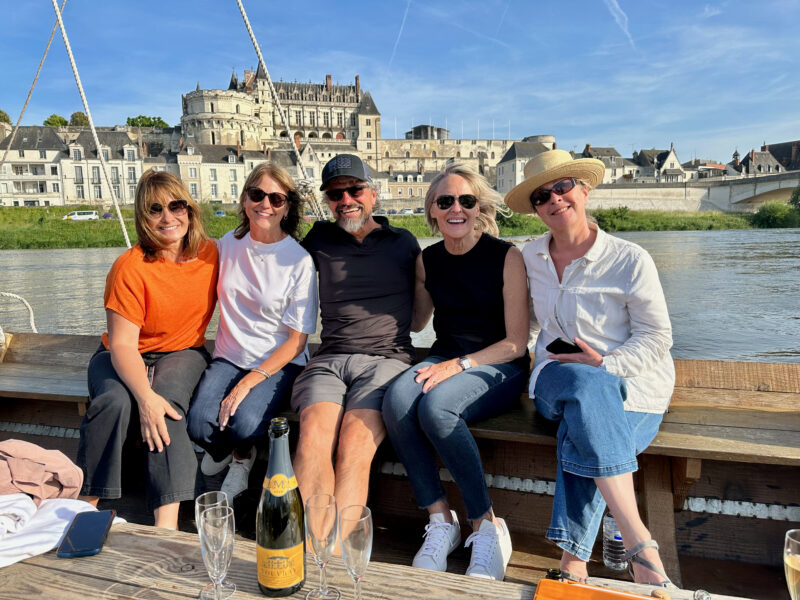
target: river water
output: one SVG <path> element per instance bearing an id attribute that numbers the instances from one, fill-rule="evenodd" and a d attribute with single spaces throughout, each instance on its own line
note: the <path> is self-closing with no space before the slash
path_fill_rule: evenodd
<path id="1" fill-rule="evenodd" d="M 800 229 L 764 230 L 690 231 L 670 232 L 632 232 L 617 234 L 642 246 L 649 251 L 658 267 L 673 325 L 673 357 L 680 358 L 800 362 Z M 0 250 L 0 290 L 21 295 L 33 306 L 38 331 L 46 333 L 100 334 L 106 326 L 102 300 L 106 274 L 112 262 L 124 249 L 22 250 Z M 9 331 L 30 331 L 27 311 L 19 301 L 0 297 L 0 326 Z M 417 345 L 429 345 L 434 337 L 431 330 L 414 336 Z M 215 336 L 216 316 L 209 329 L 209 337 Z M 420 240 L 423 246 L 436 240 Z M 521 247 L 525 240 L 513 239 Z"/>

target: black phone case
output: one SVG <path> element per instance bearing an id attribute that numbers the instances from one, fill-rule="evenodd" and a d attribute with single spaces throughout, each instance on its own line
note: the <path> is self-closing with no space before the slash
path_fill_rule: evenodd
<path id="1" fill-rule="evenodd" d="M 114 510 L 105 510 L 101 511 L 89 511 L 76 514 L 57 550 L 57 558 L 67 558 L 96 555 L 101 551 L 109 530 L 116 514 Z"/>
<path id="2" fill-rule="evenodd" d="M 578 353 L 583 352 L 581 348 L 575 344 L 569 343 L 560 338 L 558 338 L 546 346 L 546 350 L 552 354 L 565 354 Z"/>

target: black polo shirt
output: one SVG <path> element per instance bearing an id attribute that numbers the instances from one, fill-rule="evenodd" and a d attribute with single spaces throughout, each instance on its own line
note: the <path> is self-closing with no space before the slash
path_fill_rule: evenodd
<path id="1" fill-rule="evenodd" d="M 319 294 L 322 324 L 321 345 L 317 354 L 357 353 L 390 357 L 412 364 L 415 356 L 410 337 L 410 331 L 413 307 L 416 261 L 420 248 L 416 238 L 405 229 L 392 227 L 385 217 L 373 217 L 380 227 L 372 231 L 361 242 L 333 222 L 317 221 L 301 243 L 312 257 L 319 274 Z"/>

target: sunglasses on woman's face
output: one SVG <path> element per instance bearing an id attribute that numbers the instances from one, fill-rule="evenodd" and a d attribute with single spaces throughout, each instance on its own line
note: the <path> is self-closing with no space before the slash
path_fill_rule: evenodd
<path id="1" fill-rule="evenodd" d="M 572 190 L 578 182 L 573 178 L 567 178 L 557 182 L 549 189 L 538 188 L 538 189 L 531 193 L 530 198 L 531 205 L 535 208 L 544 204 L 550 200 L 551 194 L 553 192 L 560 196 L 562 196 Z"/>
<path id="2" fill-rule="evenodd" d="M 266 197 L 273 208 L 281 208 L 287 200 L 287 196 L 284 194 L 276 192 L 269 193 L 265 192 L 259 188 L 253 187 L 246 189 L 246 193 L 250 201 L 257 203 L 261 203 Z"/>
<path id="3" fill-rule="evenodd" d="M 179 199 L 177 200 L 173 200 L 167 204 L 166 209 L 172 214 L 176 216 L 182 216 L 186 214 L 188 207 L 188 202 L 185 200 Z M 164 212 L 164 206 L 159 203 L 155 203 L 150 206 L 148 213 L 152 217 L 158 217 Z"/>
<path id="4" fill-rule="evenodd" d="M 354 200 L 358 200 L 362 196 L 363 192 L 369 187 L 366 185 L 354 185 L 349 187 L 334 189 L 329 189 L 324 192 L 328 200 L 334 202 L 338 202 L 342 200 L 345 192 Z"/>
<path id="5" fill-rule="evenodd" d="M 435 201 L 439 209 L 444 210 L 448 210 L 457 200 L 461 207 L 465 209 L 471 209 L 475 207 L 478 202 L 478 200 L 476 196 L 472 194 L 465 194 L 460 196 L 448 195 L 441 195 L 437 197 Z"/>

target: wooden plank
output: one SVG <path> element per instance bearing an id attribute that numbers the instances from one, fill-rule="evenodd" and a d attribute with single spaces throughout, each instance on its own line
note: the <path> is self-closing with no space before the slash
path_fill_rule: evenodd
<path id="1" fill-rule="evenodd" d="M 780 465 L 763 465 L 722 461 L 704 460 L 701 476 L 690 489 L 689 495 L 699 497 L 770 504 L 796 505 L 800 496 L 800 474 L 797 467 Z"/>
<path id="2" fill-rule="evenodd" d="M 3 338 L 0 342 L 0 363 L 3 363 L 5 356 L 13 338 L 13 334 L 3 332 Z"/>
<path id="3" fill-rule="evenodd" d="M 657 456 L 641 456 L 640 461 L 641 467 L 640 508 L 645 516 L 645 522 L 653 538 L 659 543 L 660 548 L 659 553 L 666 572 L 675 585 L 681 587 L 681 576 L 676 543 L 674 514 L 672 501 L 673 497 L 671 468 L 669 458 Z"/>
<path id="4" fill-rule="evenodd" d="M 26 365 L 3 363 L 0 367 L 0 396 L 14 398 L 44 399 L 53 401 L 84 402 L 88 401 L 88 389 L 85 370 L 81 372 L 69 367 L 45 366 L 33 369 Z"/>
<path id="5" fill-rule="evenodd" d="M 89 360 L 100 345 L 100 336 L 54 334 L 15 333 L 13 341 L 8 350 L 5 361 L 32 364 L 38 364 L 44 362 L 51 365 L 85 368 L 88 364 Z"/>
<path id="6" fill-rule="evenodd" d="M 773 411 L 758 409 L 747 409 L 743 410 L 721 407 L 683 406 L 664 414 L 664 423 L 695 425 L 722 426 L 736 428 L 743 428 L 754 431 L 763 430 L 781 430 L 791 432 L 800 432 L 800 412 L 796 409 L 781 411 Z"/>
<path id="7" fill-rule="evenodd" d="M 800 364 L 693 360 L 675 359 L 676 386 L 681 387 L 730 389 L 800 393 Z"/>
<path id="8" fill-rule="evenodd" d="M 692 387 L 676 387 L 669 406 L 670 411 L 679 407 L 688 406 L 751 409 L 780 412 L 784 413 L 796 407 L 797 401 L 797 393 L 768 391 L 736 390 L 726 390 Z"/>
<path id="9" fill-rule="evenodd" d="M 701 476 L 702 461 L 696 458 L 674 457 L 671 459 L 672 475 L 673 499 L 673 509 L 677 511 L 681 510 L 686 499 L 690 488 Z"/>
<path id="10" fill-rule="evenodd" d="M 64 402 L 55 402 L 44 400 L 16 399 L 6 398 L 0 404 L 0 421 L 72 428 L 78 428 L 82 420 L 75 410 L 74 406 Z"/>

